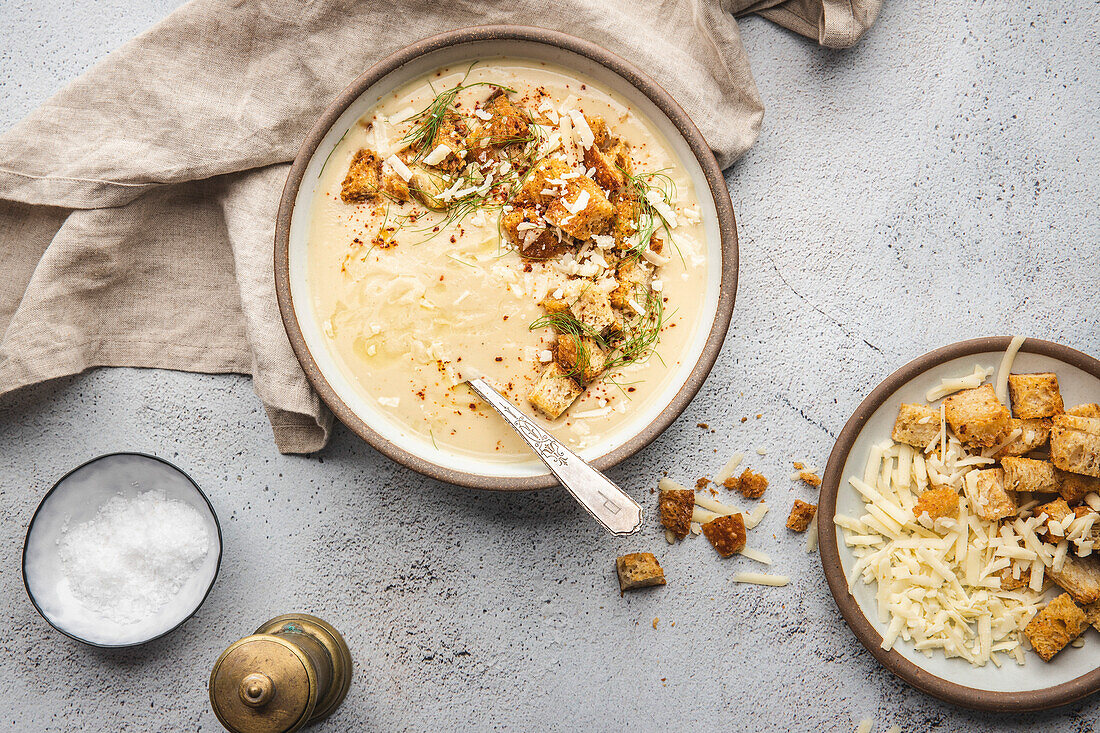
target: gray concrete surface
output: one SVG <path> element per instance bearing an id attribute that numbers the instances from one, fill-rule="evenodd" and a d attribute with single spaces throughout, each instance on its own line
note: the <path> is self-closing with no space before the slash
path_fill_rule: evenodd
<path id="1" fill-rule="evenodd" d="M 210 666 L 222 648 L 272 615 L 302 608 L 328 619 L 347 635 L 357 666 L 348 702 L 319 730 L 594 729 L 850 730 L 864 716 L 906 731 L 1092 731 L 1100 718 L 1100 697 L 1041 715 L 995 715 L 964 712 L 906 687 L 877 665 L 842 623 L 813 557 L 783 527 L 782 508 L 813 493 L 785 480 L 792 459 L 823 465 L 835 435 L 860 399 L 892 369 L 935 346 L 976 335 L 1019 333 L 1048 338 L 1100 356 L 1100 245 L 1098 4 L 1061 0 L 1031 4 L 926 0 L 888 3 L 870 36 L 852 51 L 828 51 L 755 18 L 742 25 L 767 112 L 760 143 L 727 173 L 741 234 L 741 280 L 734 320 L 721 360 L 694 404 L 649 450 L 614 470 L 612 475 L 644 501 L 661 470 L 688 481 L 738 449 L 774 480 L 768 494 L 775 509 L 752 537 L 795 582 L 785 590 L 735 586 L 728 577 L 747 560 L 719 561 L 701 539 L 670 549 L 651 522 L 636 539 L 610 539 L 558 491 L 511 496 L 476 493 L 427 480 L 392 464 L 343 429 L 320 456 L 286 458 L 275 453 L 263 413 L 246 379 L 132 370 L 100 371 L 31 389 L 0 404 L 0 543 L 9 553 L 0 563 L 0 674 L 4 682 L 0 726 L 22 731 L 217 731 L 204 690 Z M 26 523 L 44 490 L 67 469 L 96 454 L 123 449 L 152 452 L 179 463 L 207 490 L 223 521 L 226 553 L 218 585 L 198 616 L 165 640 L 131 652 L 93 651 L 59 636 L 35 614 L 21 587 L 18 553 Z M 175 1 L 0 2 L 0 124 L 9 125 L 97 59 L 171 10 Z M 657 552 L 671 580 L 665 589 L 618 598 L 612 568 L 615 554 L 643 549 Z"/>

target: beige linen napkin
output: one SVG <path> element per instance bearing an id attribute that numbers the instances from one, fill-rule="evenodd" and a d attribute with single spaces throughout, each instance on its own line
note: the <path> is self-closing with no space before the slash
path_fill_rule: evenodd
<path id="1" fill-rule="evenodd" d="M 853 44 L 874 20 L 882 0 L 790 0 L 786 1 L 691 0 L 615 3 L 579 0 L 549 3 L 542 0 L 361 2 L 354 0 L 194 0 L 102 61 L 0 137 L 0 364 L 0 394 L 96 366 L 128 366 L 250 374 L 270 419 L 280 452 L 314 452 L 327 442 L 333 418 L 308 385 L 286 339 L 274 296 L 272 261 L 274 220 L 288 165 L 310 125 L 337 94 L 372 63 L 422 37 L 466 26 L 493 23 L 536 25 L 592 40 L 644 68 L 682 104 L 726 167 L 756 140 L 763 110 L 733 16 L 754 12 L 831 47 Z"/>

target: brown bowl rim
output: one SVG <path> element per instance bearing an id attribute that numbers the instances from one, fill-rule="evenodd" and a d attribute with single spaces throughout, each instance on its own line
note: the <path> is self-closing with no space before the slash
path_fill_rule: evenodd
<path id="1" fill-rule="evenodd" d="M 529 490 L 557 486 L 557 481 L 549 473 L 526 477 L 498 477 L 456 470 L 419 457 L 381 436 L 343 402 L 322 374 L 306 344 L 293 307 L 289 274 L 289 235 L 294 203 L 307 166 L 323 138 L 340 115 L 373 84 L 420 56 L 446 47 L 496 40 L 519 41 L 552 46 L 586 58 L 604 66 L 648 97 L 675 126 L 700 164 L 716 208 L 722 251 L 722 276 L 715 318 L 699 358 L 682 387 L 652 422 L 618 448 L 590 462 L 601 472 L 627 459 L 656 439 L 684 410 L 702 386 L 720 352 L 732 316 L 737 286 L 738 260 L 737 232 L 733 206 L 719 165 L 699 130 L 671 95 L 637 67 L 598 45 L 563 33 L 538 28 L 510 25 L 491 25 L 460 29 L 422 39 L 376 63 L 344 90 L 323 113 L 306 136 L 292 164 L 280 201 L 275 230 L 274 267 L 276 293 L 283 322 L 293 350 L 314 390 L 342 423 L 387 457 L 428 477 L 471 488 L 505 491 Z"/>
<path id="2" fill-rule="evenodd" d="M 872 414 L 901 387 L 935 366 L 959 357 L 1006 350 L 1013 337 L 980 337 L 955 343 L 931 351 L 909 362 L 891 374 L 862 401 L 842 430 L 829 457 L 820 490 L 818 534 L 819 554 L 828 585 L 845 621 L 865 648 L 885 667 L 908 684 L 939 699 L 971 709 L 994 712 L 1019 712 L 1043 710 L 1072 703 L 1100 690 L 1100 667 L 1069 681 L 1043 689 L 1020 692 L 1001 692 L 976 689 L 945 680 L 921 668 L 895 651 L 881 649 L 881 637 L 860 609 L 854 597 L 848 592 L 847 581 L 841 563 L 833 519 L 843 467 L 860 433 Z M 1044 340 L 1027 338 L 1019 351 L 1054 358 L 1100 378 L 1100 361 L 1070 347 Z"/>

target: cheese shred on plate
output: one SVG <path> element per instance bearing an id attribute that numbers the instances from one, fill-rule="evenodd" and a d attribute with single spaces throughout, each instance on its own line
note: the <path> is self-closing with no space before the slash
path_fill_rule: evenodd
<path id="1" fill-rule="evenodd" d="M 992 460 L 972 454 L 941 425 L 941 432 L 924 452 L 890 441 L 873 446 L 862 474 L 847 480 L 864 501 L 864 513 L 857 518 L 837 513 L 834 518 L 856 560 L 848 575 L 849 591 L 859 582 L 874 586 L 878 621 L 883 627 L 881 648 L 890 650 L 900 638 L 930 658 L 937 649 L 948 658 L 960 657 L 975 666 L 1002 665 L 1000 654 L 1008 655 L 1020 665 L 1024 664 L 1024 627 L 1044 604 L 1042 589 L 1048 567 L 1058 570 L 1070 548 L 1069 540 L 1056 550 L 1037 539 L 1036 530 L 1047 516 L 1031 517 L 1030 505 L 1022 506 L 1017 516 L 1000 523 L 983 519 L 972 509 L 967 496 L 974 496 L 976 473 Z M 934 520 L 924 513 L 917 519 L 913 510 L 918 495 L 931 485 L 953 488 L 959 496 L 957 511 Z M 1012 590 L 1002 588 L 1003 573 L 1026 583 Z M 988 370 L 979 368 L 974 372 L 989 377 Z"/>

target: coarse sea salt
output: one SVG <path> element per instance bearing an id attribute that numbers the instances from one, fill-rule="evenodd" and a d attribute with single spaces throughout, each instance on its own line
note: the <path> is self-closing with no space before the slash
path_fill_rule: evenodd
<path id="1" fill-rule="evenodd" d="M 119 624 L 135 624 L 157 613 L 167 606 L 193 576 L 199 572 L 211 547 L 212 539 L 203 518 L 195 508 L 181 501 L 169 499 L 163 491 L 151 490 L 131 497 L 115 496 L 106 501 L 91 520 L 72 526 L 65 526 L 57 540 L 61 571 L 74 599 L 91 612 Z"/>

